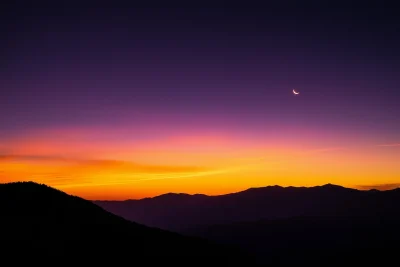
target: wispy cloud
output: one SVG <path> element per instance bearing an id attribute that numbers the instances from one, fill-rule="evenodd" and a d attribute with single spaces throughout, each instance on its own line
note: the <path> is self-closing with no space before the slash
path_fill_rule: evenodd
<path id="1" fill-rule="evenodd" d="M 51 155 L 47 156 L 35 155 L 11 155 L 0 155 L 0 162 L 4 162 L 13 161 L 22 162 L 26 161 L 39 163 L 44 162 L 48 163 L 49 161 L 54 163 L 61 162 L 66 162 L 71 163 L 71 166 L 75 168 L 93 168 L 100 167 L 106 169 L 110 169 L 115 168 L 119 169 L 140 171 L 149 172 L 183 172 L 203 170 L 204 168 L 196 166 L 176 166 L 145 164 L 138 163 L 129 161 L 117 160 L 111 160 L 76 158 L 71 158 Z"/>
<path id="2" fill-rule="evenodd" d="M 306 155 L 309 154 L 316 154 L 325 152 L 329 152 L 342 150 L 346 150 L 348 148 L 344 147 L 330 147 L 328 148 L 323 148 L 319 149 L 309 150 L 303 153 Z"/>
<path id="3" fill-rule="evenodd" d="M 400 183 L 390 183 L 386 184 L 382 184 L 366 185 L 359 185 L 355 187 L 361 190 L 368 190 L 375 189 L 383 191 L 385 190 L 389 190 L 393 189 L 398 188 L 400 187 Z"/>
<path id="4" fill-rule="evenodd" d="M 2 171 L 1 176 L 2 180 L 23 179 L 29 179 L 59 187 L 72 187 L 88 185 L 94 186 L 104 184 L 129 184 L 136 181 L 154 179 L 163 179 L 179 177 L 186 177 L 204 175 L 211 171 L 209 168 L 198 166 L 142 164 L 134 162 L 117 160 L 103 160 L 66 158 L 55 156 L 10 155 L 0 155 L 0 168 Z"/>
<path id="5" fill-rule="evenodd" d="M 400 143 L 394 143 L 392 144 L 381 144 L 375 146 L 386 147 L 400 147 Z"/>
<path id="6" fill-rule="evenodd" d="M 61 188 L 86 187 L 114 185 L 126 185 L 134 183 L 159 180 L 180 179 L 196 178 L 210 176 L 227 173 L 233 173 L 253 168 L 261 163 L 265 166 L 277 164 L 280 162 L 268 162 L 261 157 L 253 161 L 231 166 L 206 167 L 196 166 L 161 165 L 141 164 L 129 161 L 113 160 L 103 160 L 64 158 L 57 156 L 12 155 L 0 155 L 0 161 L 6 168 L 8 162 L 26 162 L 20 169 L 10 171 L 20 176 L 25 174 L 37 181 Z M 61 161 L 69 164 L 59 164 Z M 38 166 L 33 168 L 31 166 Z"/>
<path id="7" fill-rule="evenodd" d="M 143 174 L 145 173 L 134 175 L 136 174 L 129 175 L 126 179 L 122 179 L 106 180 L 102 182 L 94 182 L 67 184 L 58 187 L 62 188 L 66 188 L 88 186 L 97 186 L 120 185 L 142 182 L 159 180 L 182 179 L 188 179 L 193 178 L 204 177 L 221 174 L 228 173 L 234 173 L 243 170 L 252 166 L 254 164 L 248 164 L 246 165 L 242 165 L 230 168 L 223 168 L 206 170 L 190 172 L 183 172 L 151 174 Z M 277 164 L 273 162 L 270 165 Z"/>
<path id="8" fill-rule="evenodd" d="M 4 155 L 0 155 L 0 161 L 38 161 L 36 162 L 45 161 L 73 161 L 70 159 L 59 156 L 47 155 L 24 155 L 6 154 L 2 154 Z"/>
<path id="9" fill-rule="evenodd" d="M 181 179 L 193 178 L 218 174 L 226 173 L 234 170 L 232 169 L 221 169 L 219 170 L 213 170 L 193 172 L 183 172 L 169 173 L 151 174 L 151 175 L 143 173 L 139 174 L 132 174 L 125 178 L 119 179 L 113 179 L 105 180 L 101 182 L 88 182 L 68 184 L 61 185 L 58 187 L 65 188 L 77 187 L 90 186 L 98 186 L 119 185 L 130 184 L 140 182 L 158 180 Z"/>

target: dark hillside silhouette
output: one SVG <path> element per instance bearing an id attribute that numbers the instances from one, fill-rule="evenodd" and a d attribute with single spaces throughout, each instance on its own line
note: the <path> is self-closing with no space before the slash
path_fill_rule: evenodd
<path id="1" fill-rule="evenodd" d="M 0 219 L 1 239 L 5 246 L 1 254 L 14 253 L 16 257 L 13 263 L 17 263 L 19 259 L 23 260 L 24 255 L 36 255 L 30 261 L 43 262 L 52 258 L 57 260 L 54 264 L 61 262 L 84 262 L 94 264 L 104 263 L 121 264 L 127 264 L 133 266 L 151 265 L 156 263 L 182 265 L 188 266 L 195 263 L 206 265 L 210 263 L 229 264 L 238 262 L 246 265 L 250 263 L 249 258 L 240 251 L 230 246 L 218 245 L 200 238 L 193 238 L 154 228 L 150 228 L 136 223 L 130 222 L 106 211 L 94 204 L 78 197 L 71 196 L 47 186 L 29 182 L 0 184 Z"/>
<path id="2" fill-rule="evenodd" d="M 341 187 L 336 185 L 328 184 L 323 186 L 309 187 L 290 187 L 270 186 L 262 188 L 252 188 L 241 192 L 218 196 L 193 195 L 181 194 L 167 194 L 152 198 L 138 200 L 116 201 L 94 201 L 98 205 L 111 212 L 127 219 L 147 225 L 180 232 L 193 228 L 217 224 L 229 224 L 237 222 L 288 218 L 298 216 L 363 216 L 398 213 L 400 202 L 400 189 L 388 191 L 379 191 L 375 190 L 363 191 Z"/>

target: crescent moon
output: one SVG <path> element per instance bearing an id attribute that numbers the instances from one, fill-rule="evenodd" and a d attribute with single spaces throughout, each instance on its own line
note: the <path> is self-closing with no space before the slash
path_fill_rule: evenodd
<path id="1" fill-rule="evenodd" d="M 293 90 L 293 93 L 296 95 L 300 94 L 298 93 L 300 92 L 296 92 L 294 88 Z"/>

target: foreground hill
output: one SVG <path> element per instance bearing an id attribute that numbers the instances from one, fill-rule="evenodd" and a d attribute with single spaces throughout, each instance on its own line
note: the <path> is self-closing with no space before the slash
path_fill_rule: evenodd
<path id="1" fill-rule="evenodd" d="M 400 189 L 388 191 L 379 191 L 375 190 L 363 191 L 328 184 L 323 186 L 309 187 L 286 187 L 272 186 L 261 188 L 252 188 L 241 192 L 218 196 L 175 194 L 167 194 L 152 198 L 138 200 L 116 201 L 96 201 L 95 203 L 112 213 L 117 214 L 129 220 L 136 221 L 151 226 L 182 232 L 188 229 L 217 224 L 229 224 L 237 222 L 262 220 L 281 219 L 302 216 L 364 216 L 384 214 L 396 214 L 400 212 Z"/>
<path id="2" fill-rule="evenodd" d="M 173 264 L 190 265 L 194 263 L 206 264 L 215 263 L 223 264 L 240 263 L 247 266 L 250 262 L 237 250 L 230 247 L 217 245 L 199 238 L 191 238 L 134 223 L 112 214 L 92 203 L 83 199 L 69 195 L 49 187 L 30 182 L 18 183 L 0 184 L 0 225 L 2 242 L 6 245 L 2 250 L 2 256 L 12 252 L 15 254 L 14 263 L 24 259 L 28 255 L 35 255 L 28 257 L 30 262 L 36 261 L 41 262 L 52 259 L 53 263 L 69 261 L 73 262 L 84 261 L 91 264 L 108 263 L 128 264 L 132 266 L 138 266 L 156 264 Z"/>

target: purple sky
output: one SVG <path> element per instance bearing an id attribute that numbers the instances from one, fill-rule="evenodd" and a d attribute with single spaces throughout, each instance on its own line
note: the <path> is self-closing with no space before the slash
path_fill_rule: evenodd
<path id="1" fill-rule="evenodd" d="M 69 125 L 112 125 L 122 123 L 138 124 L 153 123 L 161 125 L 171 123 L 186 128 L 197 125 L 232 130 L 245 127 L 249 132 L 261 135 L 272 129 L 283 132 L 310 129 L 329 131 L 339 134 L 364 135 L 382 143 L 398 141 L 400 134 L 399 52 L 400 42 L 397 32 L 400 24 L 393 9 L 381 7 L 333 8 L 326 9 L 287 7 L 278 9 L 258 8 L 175 9 L 95 8 L 34 8 L 25 7 L 4 9 L 3 23 L 2 62 L 0 104 L 0 137 L 5 138 L 38 129 Z M 300 97 L 292 97 L 292 87 L 301 92 Z"/>

